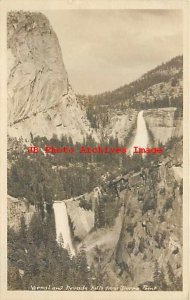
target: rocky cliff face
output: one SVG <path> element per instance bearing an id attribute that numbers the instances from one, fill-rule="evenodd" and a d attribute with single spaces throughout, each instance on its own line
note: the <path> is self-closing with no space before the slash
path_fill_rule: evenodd
<path id="1" fill-rule="evenodd" d="M 30 138 L 30 132 L 34 135 L 50 137 L 54 134 L 60 135 L 63 134 L 71 136 L 75 142 L 77 140 L 81 141 L 86 134 L 92 133 L 86 116 L 86 112 L 81 108 L 73 91 L 69 83 L 66 71 L 63 63 L 61 51 L 57 37 L 50 24 L 47 18 L 42 13 L 18 12 L 10 12 L 8 15 L 8 22 L 7 26 L 8 34 L 8 120 L 9 129 L 8 132 L 10 136 Z"/>
<path id="2" fill-rule="evenodd" d="M 136 183 L 130 184 L 130 188 L 126 188 L 119 193 L 119 201 L 122 203 L 119 214 L 113 226 L 109 228 L 103 228 L 90 232 L 82 241 L 82 245 L 87 249 L 88 261 L 101 271 L 104 282 L 108 282 L 110 286 L 117 286 L 140 287 L 142 290 L 147 285 L 158 290 L 164 290 L 166 285 L 171 289 L 181 289 L 182 269 L 183 239 L 182 228 L 183 225 L 182 218 L 183 186 L 182 181 L 182 139 L 177 142 L 175 142 L 170 150 L 170 155 L 160 157 L 161 163 L 150 163 L 150 166 L 143 168 L 143 176 Z M 156 282 L 155 278 L 157 273 L 161 276 L 160 283 Z M 120 185 L 118 178 L 118 190 Z"/>
<path id="3" fill-rule="evenodd" d="M 172 266 L 174 274 L 178 279 L 182 274 L 182 206 L 181 181 L 174 180 L 174 174 L 173 170 L 160 165 L 160 168 L 148 173 L 147 180 L 148 185 L 143 186 L 139 189 L 131 191 L 125 191 L 121 195 L 126 203 L 122 229 L 120 233 L 120 237 L 114 255 L 111 260 L 111 274 L 114 274 L 111 279 L 112 283 L 128 284 L 130 286 L 138 286 L 147 282 L 154 282 L 155 266 L 157 262 L 159 266 L 159 271 L 163 272 L 167 284 L 170 284 L 170 280 L 168 277 L 168 262 Z"/>
<path id="4" fill-rule="evenodd" d="M 75 240 L 82 240 L 90 231 L 94 226 L 94 212 L 91 210 L 84 210 L 86 209 L 80 207 L 79 205 L 79 201 L 78 201 L 74 199 L 70 201 L 70 200 L 65 201 L 68 215 L 70 218 L 71 224 L 72 222 L 73 233 Z"/>
<path id="5" fill-rule="evenodd" d="M 8 226 L 9 228 L 13 228 L 16 231 L 18 231 L 20 227 L 21 217 L 23 216 L 25 220 L 26 225 L 28 226 L 34 213 L 36 212 L 36 210 L 34 206 L 29 204 L 27 200 L 15 198 L 9 195 L 8 194 L 7 201 L 7 210 Z"/>
<path id="6" fill-rule="evenodd" d="M 174 107 L 169 107 L 165 108 L 153 109 L 145 110 L 144 112 L 144 116 L 148 129 L 152 136 L 154 141 L 155 146 L 156 145 L 160 142 L 164 144 L 172 137 L 182 137 L 183 133 L 183 126 L 182 117 L 177 116 L 176 112 L 177 112 L 176 108 Z"/>
<path id="7" fill-rule="evenodd" d="M 126 145 L 127 147 L 130 143 L 131 138 L 132 139 L 134 135 L 134 131 L 136 127 L 137 116 L 138 114 L 137 110 L 131 109 L 119 109 L 116 107 L 112 108 L 110 107 L 107 109 L 108 113 L 108 121 L 106 125 L 101 127 L 100 132 L 101 130 L 101 135 L 108 139 L 111 137 L 117 138 L 120 144 L 124 144 Z M 126 140 L 127 142 L 127 146 L 126 144 Z"/>

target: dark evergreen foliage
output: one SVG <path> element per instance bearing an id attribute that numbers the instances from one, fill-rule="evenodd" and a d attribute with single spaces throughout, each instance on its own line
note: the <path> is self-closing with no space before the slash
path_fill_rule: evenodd
<path id="1" fill-rule="evenodd" d="M 76 257 L 71 257 L 66 249 L 63 248 L 64 241 L 60 238 L 58 244 L 55 240 L 54 216 L 47 215 L 45 221 L 40 214 L 34 214 L 28 229 L 26 227 L 24 219 L 22 219 L 20 230 L 17 234 L 13 229 L 8 229 L 8 286 L 9 290 L 31 290 L 31 286 L 52 286 L 63 287 L 64 291 L 67 285 L 74 286 L 78 286 L 83 285 L 90 286 L 90 282 L 93 275 L 91 270 L 87 263 L 86 254 L 83 249 Z M 22 275 L 18 274 L 21 270 Z"/>

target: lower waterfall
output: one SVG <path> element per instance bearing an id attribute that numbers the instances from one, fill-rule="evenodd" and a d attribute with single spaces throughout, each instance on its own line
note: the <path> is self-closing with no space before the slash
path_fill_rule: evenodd
<path id="1" fill-rule="evenodd" d="M 75 255 L 75 250 L 72 243 L 71 234 L 70 229 L 68 216 L 65 202 L 63 201 L 55 201 L 53 204 L 54 213 L 55 217 L 56 233 L 56 238 L 58 242 L 60 238 L 60 235 L 62 235 L 64 244 L 63 245 L 64 248 L 66 249 L 70 249 L 70 252 L 72 256 Z"/>

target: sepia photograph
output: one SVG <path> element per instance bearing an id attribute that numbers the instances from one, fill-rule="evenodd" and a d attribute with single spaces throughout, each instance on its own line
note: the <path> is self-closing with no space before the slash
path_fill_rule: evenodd
<path id="1" fill-rule="evenodd" d="M 117 292 L 118 298 L 125 292 L 130 295 L 134 293 L 150 292 L 153 297 L 157 291 L 168 292 L 183 291 L 184 267 L 183 171 L 184 157 L 183 153 L 184 71 L 183 25 L 184 17 L 182 9 L 137 7 L 133 9 L 116 7 L 100 9 L 49 9 L 45 4 L 43 9 L 8 9 L 6 13 L 7 59 L 7 104 L 7 209 L 7 291 L 69 292 Z"/>

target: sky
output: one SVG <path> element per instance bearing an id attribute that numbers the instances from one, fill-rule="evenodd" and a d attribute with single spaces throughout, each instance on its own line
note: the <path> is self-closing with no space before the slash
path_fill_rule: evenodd
<path id="1" fill-rule="evenodd" d="M 73 10 L 51 11 L 42 11 L 48 18 L 58 38 L 62 50 L 63 60 L 68 74 L 69 80 L 75 92 L 81 94 L 97 94 L 106 91 L 113 90 L 138 78 L 146 72 L 160 64 L 169 60 L 175 56 L 182 54 L 182 12 L 178 10 L 168 10 Z"/>

